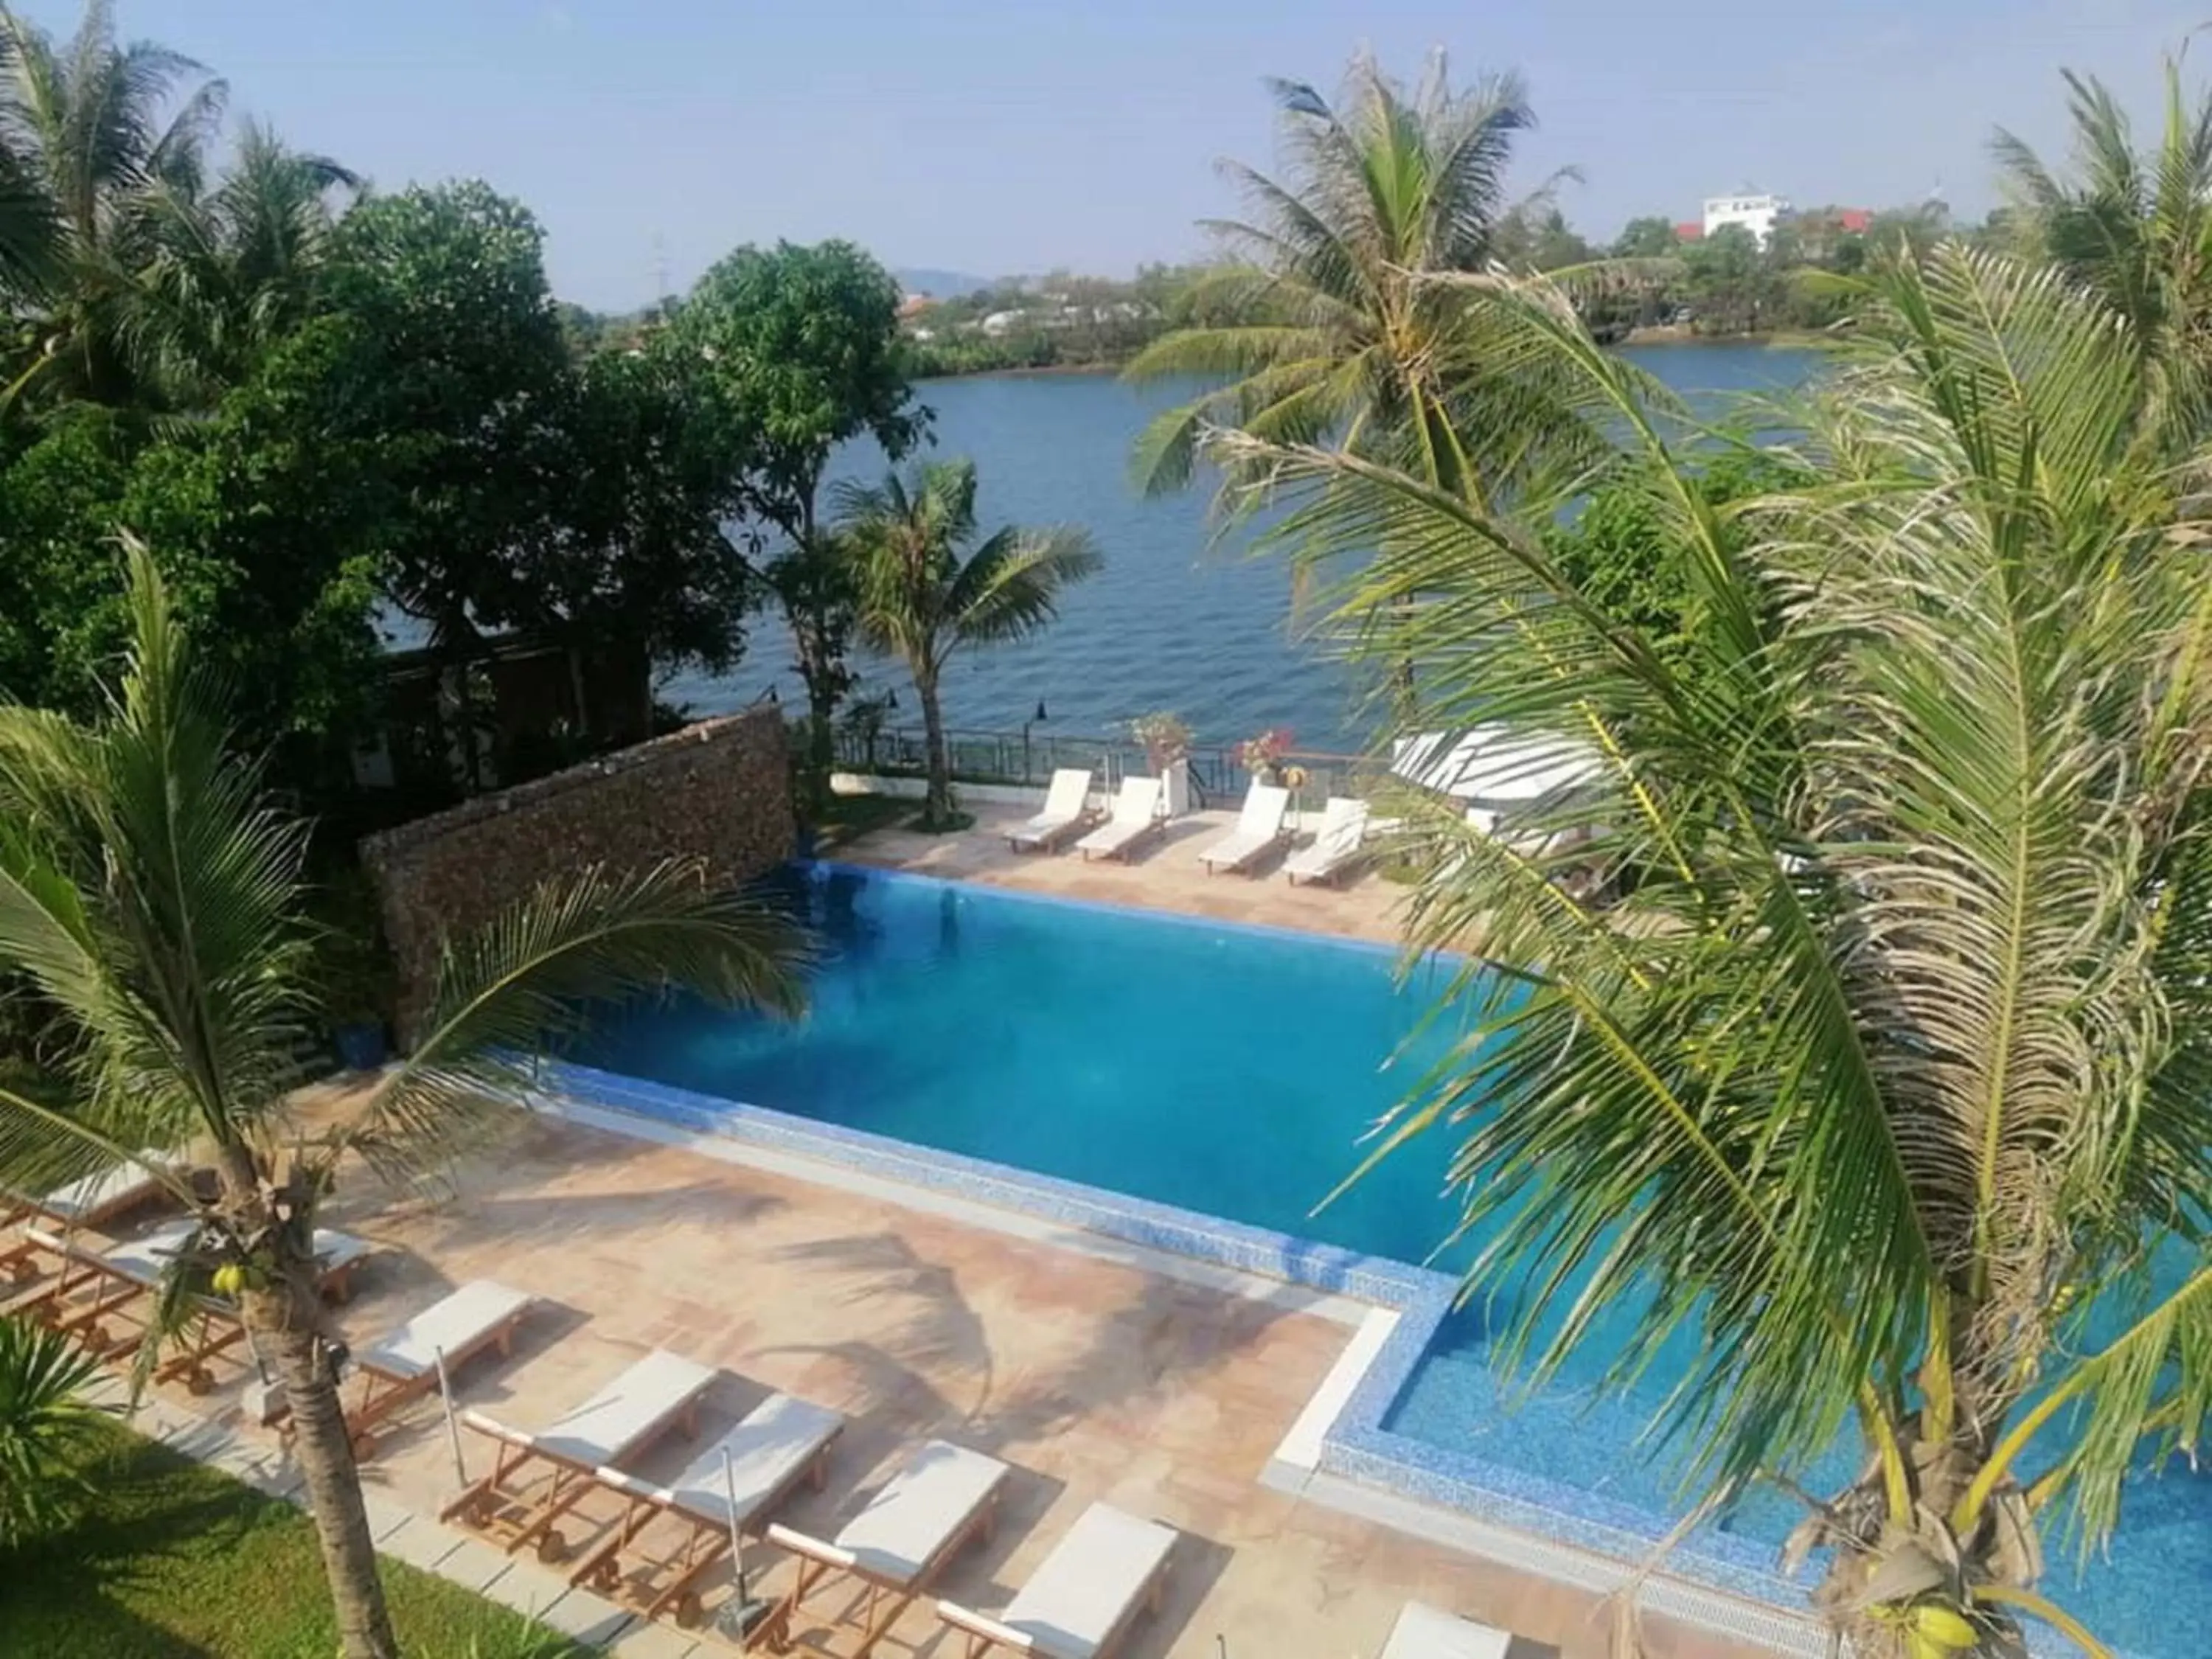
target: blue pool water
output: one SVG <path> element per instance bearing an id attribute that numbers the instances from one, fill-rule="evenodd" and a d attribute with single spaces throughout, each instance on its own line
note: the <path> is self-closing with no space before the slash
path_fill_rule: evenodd
<path id="1" fill-rule="evenodd" d="M 1410 1263 L 1427 1262 L 1456 1215 L 1443 1188 L 1449 1142 L 1440 1133 L 1401 1151 L 1327 1208 L 1316 1207 L 1360 1162 L 1360 1138 L 1457 1035 L 1449 1019 L 1424 1024 L 1444 969 L 1419 969 L 1401 993 L 1390 953 L 1374 947 L 1051 901 L 951 884 L 825 867 L 792 883 L 827 945 L 804 1021 L 787 1025 L 680 1001 L 628 1012 L 595 1032 L 576 1057 L 596 1067 L 1063 1178 Z M 1680 1512 L 1671 1470 L 1638 1443 L 1672 1376 L 1662 1362 L 1636 1388 L 1599 1387 L 1609 1334 L 1601 1328 L 1554 1386 L 1533 1399 L 1506 1394 L 1492 1366 L 1486 1318 L 1474 1307 L 1449 1321 L 1385 1423 L 1395 1432 L 1667 1516 Z M 2212 1627 L 2212 1478 L 2179 1472 L 2136 1483 L 2122 1537 L 2079 1588 L 2062 1565 L 2051 1583 L 2103 1639 L 2144 1659 L 2193 1659 L 2195 1635 Z M 1762 1544 L 1778 1544 L 1798 1512 L 1771 1496 L 1727 1519 L 1725 1529 Z M 1841 1452 L 1808 1484 L 1848 1479 L 1852 1461 Z"/>

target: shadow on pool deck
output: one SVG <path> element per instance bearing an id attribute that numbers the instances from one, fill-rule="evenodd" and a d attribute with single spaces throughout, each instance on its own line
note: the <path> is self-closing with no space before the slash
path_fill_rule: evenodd
<path id="1" fill-rule="evenodd" d="M 798 1496 L 783 1516 L 803 1530 L 830 1536 L 925 1437 L 940 1436 L 992 1452 L 1013 1467 L 1006 1523 L 991 1548 L 965 1553 L 899 1623 L 885 1655 L 949 1652 L 931 1613 L 935 1595 L 995 1611 L 1095 1500 L 1163 1520 L 1184 1533 L 1164 1616 L 1140 1623 L 1127 1650 L 1133 1659 L 1217 1659 L 1218 1633 L 1233 1659 L 1356 1659 L 1377 1653 L 1403 1601 L 1416 1597 L 1562 1647 L 1565 1659 L 1601 1659 L 1607 1644 L 1598 1598 L 1261 1487 L 1259 1472 L 1348 1339 L 1346 1327 L 1305 1312 L 836 1188 L 572 1126 L 539 1122 L 463 1173 L 459 1197 L 441 1204 L 381 1204 L 374 1182 L 350 1173 L 330 1219 L 382 1242 L 356 1301 L 334 1316 L 348 1339 L 361 1344 L 462 1280 L 490 1277 L 548 1300 L 524 1326 L 511 1360 L 489 1354 L 456 1375 L 457 1401 L 527 1429 L 550 1421 L 653 1346 L 726 1370 L 708 1395 L 708 1434 L 773 1388 L 846 1413 L 826 1492 Z M 364 1474 L 373 1487 L 425 1515 L 453 1488 L 451 1455 L 435 1403 L 407 1411 Z M 1756 1650 L 1652 1621 L 1651 1659 L 1749 1659 Z M 696 1453 L 680 1436 L 639 1462 L 639 1474 L 664 1480 Z M 760 1593 L 775 1594 L 790 1569 L 760 1547 L 748 1551 Z M 607 1517 L 593 1512 L 572 1528 L 577 1547 Z M 204 1408 L 235 1404 L 229 1379 Z"/>

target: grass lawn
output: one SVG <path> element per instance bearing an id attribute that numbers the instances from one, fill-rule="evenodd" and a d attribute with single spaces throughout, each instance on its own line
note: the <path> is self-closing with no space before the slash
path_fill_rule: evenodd
<path id="1" fill-rule="evenodd" d="M 28 1659 L 331 1659 L 337 1641 L 317 1547 L 308 1519 L 296 1509 L 118 1428 L 105 1432 L 98 1453 L 80 1466 L 95 1490 L 76 1524 L 0 1559 L 0 1656 Z M 389 1559 L 381 1571 L 404 1650 L 413 1659 L 578 1659 L 591 1650 L 534 1630 L 521 1616 Z"/>

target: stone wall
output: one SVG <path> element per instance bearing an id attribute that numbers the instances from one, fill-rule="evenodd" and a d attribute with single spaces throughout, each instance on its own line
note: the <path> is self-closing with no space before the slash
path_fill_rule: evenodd
<path id="1" fill-rule="evenodd" d="M 446 934 L 479 927 L 546 879 L 597 863 L 616 871 L 638 871 L 672 856 L 700 859 L 715 882 L 732 885 L 758 876 L 793 854 L 795 835 L 783 721 L 772 706 L 702 722 L 573 769 L 489 795 L 363 841 L 362 856 L 375 884 L 398 971 L 402 1030 L 428 993 Z"/>

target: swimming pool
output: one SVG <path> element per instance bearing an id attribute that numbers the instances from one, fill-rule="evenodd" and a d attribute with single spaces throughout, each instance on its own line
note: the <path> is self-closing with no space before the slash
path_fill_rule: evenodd
<path id="1" fill-rule="evenodd" d="M 1170 1205 L 1401 1262 L 1423 1263 L 1456 1218 L 1443 1186 L 1449 1143 L 1442 1135 L 1401 1151 L 1317 1214 L 1314 1208 L 1359 1164 L 1359 1138 L 1457 1034 L 1449 1021 L 1423 1024 L 1443 968 L 1419 969 L 1401 992 L 1391 952 L 1362 944 L 1060 902 L 908 876 L 815 866 L 790 882 L 827 944 L 805 1021 L 788 1026 L 680 1001 L 629 1012 L 592 1035 L 576 1058 L 603 1070 Z M 1485 1317 L 1473 1308 L 1448 1318 L 1383 1416 L 1389 1432 L 1653 1517 L 1654 1534 L 1680 1510 L 1670 1469 L 1636 1445 L 1670 1379 L 1661 1364 L 1636 1389 L 1600 1388 L 1607 1333 L 1601 1329 L 1553 1387 L 1532 1400 L 1507 1399 L 1492 1369 Z M 2212 1478 L 2172 1473 L 2131 1492 L 2127 1528 L 2083 1585 L 2057 1567 L 2051 1586 L 2105 1639 L 2144 1659 L 2179 1659 L 2199 1651 L 2183 1633 L 2212 1627 Z M 1727 1520 L 1721 1541 L 1765 1557 L 1796 1516 L 1771 1497 Z M 1847 1478 L 1852 1461 L 1842 1449 L 1819 1480 Z"/>

